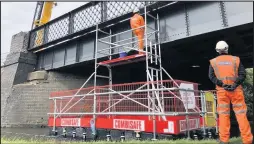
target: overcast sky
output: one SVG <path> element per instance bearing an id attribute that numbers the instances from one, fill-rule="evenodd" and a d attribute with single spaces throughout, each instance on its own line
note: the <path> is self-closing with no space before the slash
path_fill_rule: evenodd
<path id="1" fill-rule="evenodd" d="M 22 31 L 29 31 L 31 28 L 31 26 L 36 6 L 36 2 L 1 2 L 1 60 L 4 60 L 3 59 L 10 50 L 11 40 L 12 36 Z M 52 15 L 52 19 L 53 19 L 66 13 L 88 2 L 57 2 L 58 4 L 57 6 L 53 8 Z"/>

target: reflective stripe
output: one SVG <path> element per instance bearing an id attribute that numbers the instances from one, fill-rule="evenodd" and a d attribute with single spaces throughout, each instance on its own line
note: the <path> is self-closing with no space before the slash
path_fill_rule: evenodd
<path id="1" fill-rule="evenodd" d="M 214 71 L 218 79 L 220 79 L 220 77 L 216 63 L 216 59 L 215 57 L 213 64 L 214 62 L 213 66 L 214 64 Z"/>
<path id="2" fill-rule="evenodd" d="M 225 61 L 222 61 L 218 62 L 218 65 L 232 65 L 232 62 Z"/>
<path id="3" fill-rule="evenodd" d="M 218 112 L 218 114 L 224 114 L 229 115 L 231 113 L 229 112 Z"/>
<path id="4" fill-rule="evenodd" d="M 239 111 L 235 111 L 235 115 L 236 114 L 246 113 L 246 110 L 237 110 Z"/>
<path id="5" fill-rule="evenodd" d="M 229 108 L 231 106 L 228 104 L 218 104 L 218 107 L 225 108 Z"/>
<path id="6" fill-rule="evenodd" d="M 236 77 L 222 77 L 224 78 L 220 78 L 220 80 L 236 80 Z"/>
<path id="7" fill-rule="evenodd" d="M 233 107 L 239 107 L 243 106 L 243 104 L 233 104 Z"/>
<path id="8" fill-rule="evenodd" d="M 234 70 L 235 73 L 234 73 L 236 77 L 238 75 L 237 72 L 236 59 L 236 57 L 233 57 Z"/>

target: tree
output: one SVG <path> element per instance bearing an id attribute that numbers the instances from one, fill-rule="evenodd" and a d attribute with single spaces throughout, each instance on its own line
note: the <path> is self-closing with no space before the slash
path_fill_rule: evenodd
<path id="1" fill-rule="evenodd" d="M 246 69 L 246 78 L 243 84 L 243 88 L 245 99 L 246 104 L 248 109 L 247 114 L 249 118 L 253 117 L 253 68 L 248 68 L 250 69 Z"/>
<path id="2" fill-rule="evenodd" d="M 247 83 L 253 86 L 253 68 L 249 68 L 247 69 L 246 70 L 246 76 L 245 83 Z"/>

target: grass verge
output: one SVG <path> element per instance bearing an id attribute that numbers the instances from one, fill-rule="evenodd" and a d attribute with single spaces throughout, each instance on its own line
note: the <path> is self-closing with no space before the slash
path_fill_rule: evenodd
<path id="1" fill-rule="evenodd" d="M 83 143 L 88 144 L 110 144 L 114 143 L 133 144 L 172 144 L 217 144 L 216 140 L 203 140 L 197 141 L 184 139 L 178 140 L 167 140 L 149 141 L 136 141 L 136 140 L 121 142 L 111 142 L 101 141 L 91 142 L 73 141 L 64 141 L 49 139 L 51 140 L 45 140 L 31 139 L 15 138 L 11 138 L 1 137 L 1 143 L 4 144 L 79 144 Z M 241 143 L 241 139 L 239 138 L 233 138 L 229 141 L 233 144 L 237 144 Z"/>

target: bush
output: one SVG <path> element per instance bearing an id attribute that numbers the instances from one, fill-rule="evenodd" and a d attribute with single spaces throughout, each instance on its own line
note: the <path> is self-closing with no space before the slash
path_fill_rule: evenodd
<path id="1" fill-rule="evenodd" d="M 243 88 L 245 99 L 246 104 L 248 109 L 247 114 L 247 115 L 249 118 L 253 117 L 253 68 L 248 68 L 250 69 L 246 69 L 246 78 L 243 84 Z"/>

